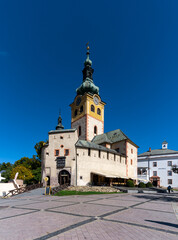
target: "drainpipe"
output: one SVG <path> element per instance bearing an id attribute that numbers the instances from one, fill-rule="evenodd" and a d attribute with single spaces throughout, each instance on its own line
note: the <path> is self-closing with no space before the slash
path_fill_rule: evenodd
<path id="1" fill-rule="evenodd" d="M 76 149 L 76 187 L 77 185 L 77 147 Z"/>

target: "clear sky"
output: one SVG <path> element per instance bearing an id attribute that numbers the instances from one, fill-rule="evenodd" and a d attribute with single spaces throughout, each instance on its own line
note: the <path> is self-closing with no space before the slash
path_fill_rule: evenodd
<path id="1" fill-rule="evenodd" d="M 166 139 L 168 143 L 168 148 L 178 150 L 178 17 L 178 1 L 151 0 L 147 1 L 139 0 L 135 1 L 131 0 L 116 1 L 100 0 L 81 1 L 77 0 L 55 1 L 36 0 L 22 1 L 18 0 L 6 1 L 0 0 L 0 80 L 1 84 L 0 101 L 0 162 L 7 161 L 13 162 L 25 156 L 30 157 L 35 154 L 34 145 L 39 141 L 48 139 L 48 131 L 53 130 L 57 124 L 59 109 L 61 109 L 64 128 L 70 128 L 71 112 L 69 105 L 76 95 L 75 89 L 82 83 L 82 74 L 83 64 L 86 57 L 86 43 L 90 41 L 90 57 L 93 62 L 94 74 L 94 82 L 100 89 L 100 96 L 107 104 L 105 108 L 105 132 L 119 128 L 133 141 L 139 146 L 139 153 L 147 151 L 149 147 L 153 149 L 161 148 L 161 143 Z"/>

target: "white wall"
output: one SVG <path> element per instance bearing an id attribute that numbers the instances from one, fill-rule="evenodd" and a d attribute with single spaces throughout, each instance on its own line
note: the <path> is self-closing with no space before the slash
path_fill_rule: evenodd
<path id="1" fill-rule="evenodd" d="M 172 176 L 168 176 L 168 170 L 171 170 L 171 166 L 168 166 L 168 161 L 172 161 L 172 165 L 178 165 L 178 154 L 174 155 L 170 154 L 172 155 L 167 155 L 161 156 L 161 155 L 146 157 L 138 157 L 138 168 L 144 168 L 150 166 L 150 170 L 148 172 L 149 177 L 152 177 L 153 175 L 153 171 L 157 171 L 157 176 L 161 177 L 160 178 L 160 186 L 166 187 L 169 185 L 168 183 L 168 179 L 172 179 L 172 184 L 173 185 L 169 184 L 173 187 L 178 188 L 178 174 L 176 174 L 172 172 Z M 153 162 L 157 162 L 157 167 L 153 167 Z"/>

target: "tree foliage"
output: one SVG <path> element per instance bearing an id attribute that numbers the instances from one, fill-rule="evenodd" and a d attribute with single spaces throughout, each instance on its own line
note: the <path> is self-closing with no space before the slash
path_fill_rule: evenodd
<path id="1" fill-rule="evenodd" d="M 36 144 L 34 147 L 35 149 L 37 154 L 37 158 L 41 160 L 41 153 L 43 146 L 47 143 L 43 141 L 41 141 L 37 143 Z"/>
<path id="2" fill-rule="evenodd" d="M 13 165 L 9 162 L 5 163 L 4 161 L 1 165 L 0 163 L 0 171 L 4 170 L 6 171 L 2 173 L 2 177 L 6 178 L 5 179 L 1 181 L 5 183 L 9 181 L 10 179 L 10 177 Z"/>
<path id="3" fill-rule="evenodd" d="M 33 178 L 32 172 L 31 170 L 26 168 L 27 167 L 21 166 L 17 166 L 13 168 L 11 174 L 11 179 L 14 179 L 15 175 L 18 171 L 19 175 L 18 173 L 18 179 L 27 180 L 27 181 Z"/>
<path id="4" fill-rule="evenodd" d="M 24 157 L 19 160 L 18 160 L 15 162 L 13 167 L 16 167 L 20 165 L 21 166 L 23 166 L 27 168 L 32 170 L 35 169 L 36 169 L 41 166 L 41 162 L 37 159 L 36 158 L 34 155 L 33 158 Z"/>
<path id="5" fill-rule="evenodd" d="M 14 179 L 16 172 L 19 172 L 18 179 L 21 179 L 26 181 L 24 182 L 28 184 L 37 183 L 41 181 L 41 155 L 42 147 L 47 143 L 43 141 L 39 141 L 34 147 L 36 151 L 37 155 L 36 157 L 35 154 L 32 158 L 24 157 L 23 157 L 15 162 L 16 163 L 12 164 L 9 162 L 6 163 L 4 162 L 0 164 L 0 171 L 4 170 L 6 171 L 2 173 L 2 177 L 6 178 L 4 179 L 6 180 L 2 180 L 2 182 L 7 182 L 11 179 Z"/>

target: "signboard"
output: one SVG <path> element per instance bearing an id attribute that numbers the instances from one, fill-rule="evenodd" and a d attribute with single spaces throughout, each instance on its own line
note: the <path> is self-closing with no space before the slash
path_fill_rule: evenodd
<path id="1" fill-rule="evenodd" d="M 56 165 L 57 169 L 64 168 L 65 166 L 65 161 L 66 157 L 57 157 L 56 160 Z"/>

